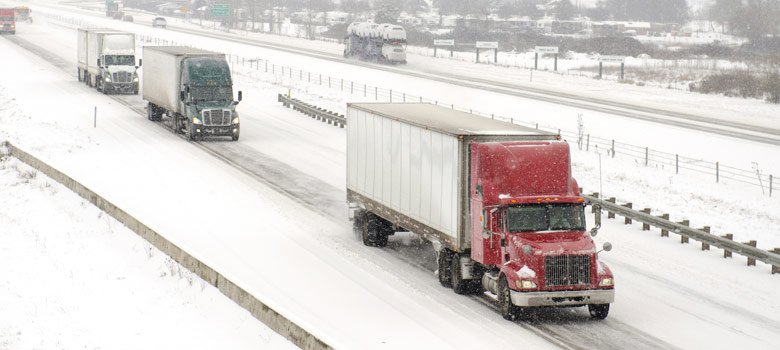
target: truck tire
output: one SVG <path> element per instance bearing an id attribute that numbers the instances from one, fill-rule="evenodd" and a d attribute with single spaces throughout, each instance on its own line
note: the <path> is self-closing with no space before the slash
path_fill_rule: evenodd
<path id="1" fill-rule="evenodd" d="M 231 137 L 232 141 L 238 141 L 239 139 L 239 135 L 234 135 Z"/>
<path id="2" fill-rule="evenodd" d="M 388 235 L 384 232 L 382 220 L 376 215 L 368 212 L 363 223 L 362 236 L 363 243 L 368 246 L 379 247 L 385 247 L 388 242 Z"/>
<path id="3" fill-rule="evenodd" d="M 515 305 L 511 303 L 510 289 L 506 278 L 503 274 L 499 277 L 498 290 L 498 305 L 499 311 L 504 319 L 508 320 L 512 320 L 516 319 L 520 312 L 520 308 Z"/>
<path id="4" fill-rule="evenodd" d="M 591 318 L 601 320 L 605 319 L 608 316 L 610 304 L 589 304 L 588 307 Z"/>
<path id="5" fill-rule="evenodd" d="M 470 292 L 471 288 L 470 289 L 471 284 L 469 280 L 464 280 L 462 277 L 462 269 L 459 254 L 453 254 L 451 258 L 450 279 L 453 290 L 456 294 L 467 294 Z"/>
<path id="6" fill-rule="evenodd" d="M 448 249 L 444 248 L 438 252 L 437 262 L 438 274 L 438 279 L 441 285 L 447 287 L 451 287 L 451 280 L 452 254 Z"/>

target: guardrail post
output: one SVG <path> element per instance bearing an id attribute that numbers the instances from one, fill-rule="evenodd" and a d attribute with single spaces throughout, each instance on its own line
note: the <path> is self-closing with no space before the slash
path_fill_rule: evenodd
<path id="1" fill-rule="evenodd" d="M 646 223 L 643 223 L 642 226 L 642 230 L 645 231 L 649 231 L 650 229 L 650 225 Z M 651 208 L 645 208 L 640 211 L 642 212 L 649 215 L 651 212 Z"/>
<path id="2" fill-rule="evenodd" d="M 724 250 L 723 258 L 732 258 L 732 251 L 725 249 Z M 729 233 L 722 235 L 721 237 L 728 240 L 733 240 L 733 234 Z"/>
<path id="3" fill-rule="evenodd" d="M 716 179 L 716 183 L 719 183 L 719 162 L 716 162 L 715 165 Z"/>
<path id="4" fill-rule="evenodd" d="M 375 87 L 375 100 L 378 100 L 378 87 Z"/>
<path id="5" fill-rule="evenodd" d="M 599 198 L 599 193 L 597 192 L 595 192 L 590 195 L 596 198 Z M 593 205 L 592 208 L 592 213 L 596 213 L 597 210 L 596 205 Z"/>
<path id="6" fill-rule="evenodd" d="M 679 155 L 675 154 L 675 164 L 676 174 L 679 174 Z"/>
<path id="7" fill-rule="evenodd" d="M 311 83 L 311 72 L 307 72 L 307 78 L 308 76 L 307 81 L 309 83 Z"/>
<path id="8" fill-rule="evenodd" d="M 589 151 L 589 142 L 590 134 L 587 134 L 586 141 L 586 151 Z"/>
<path id="9" fill-rule="evenodd" d="M 611 154 L 614 159 L 615 156 L 615 141 L 613 138 L 611 145 Z"/>
<path id="10" fill-rule="evenodd" d="M 624 224 L 629 225 L 627 224 L 632 224 L 632 220 L 630 217 L 626 216 L 625 218 L 624 216 Z M 623 205 L 623 206 L 629 209 L 632 209 L 632 204 L 633 203 L 629 202 Z"/>
<path id="11" fill-rule="evenodd" d="M 689 237 L 681 233 L 680 235 L 681 239 L 681 244 L 684 244 L 689 243 Z M 685 219 L 678 223 L 679 224 L 685 226 L 689 226 L 690 222 L 688 219 Z"/>
<path id="12" fill-rule="evenodd" d="M 328 88 L 331 88 L 331 78 L 329 75 L 328 80 Z"/>
<path id="13" fill-rule="evenodd" d="M 350 94 L 354 94 L 354 82 L 350 82 Z"/>
<path id="14" fill-rule="evenodd" d="M 771 173 L 769 176 L 769 194 L 770 198 L 772 196 L 773 188 L 773 176 Z"/>
<path id="15" fill-rule="evenodd" d="M 645 165 L 648 166 L 649 164 L 649 147 L 646 147 L 645 152 Z"/>
<path id="16" fill-rule="evenodd" d="M 611 219 L 615 218 L 615 213 L 610 211 L 608 211 L 607 219 Z M 615 197 L 611 197 L 606 200 L 606 201 L 611 203 L 615 203 L 616 202 L 616 198 Z"/>
<path id="17" fill-rule="evenodd" d="M 364 94 L 364 97 L 368 96 L 367 95 L 367 85 L 364 84 L 364 92 L 363 90 Z"/>
<path id="18" fill-rule="evenodd" d="M 319 85 L 322 85 L 322 75 L 320 72 L 319 77 Z"/>
<path id="19" fill-rule="evenodd" d="M 772 274 L 780 273 L 780 266 L 774 265 L 772 265 L 771 271 L 771 275 Z M 776 254 L 780 254 L 780 248 L 776 248 L 771 251 L 771 252 Z"/>
<path id="20" fill-rule="evenodd" d="M 706 250 L 710 250 L 710 246 L 708 243 L 702 242 L 701 243 L 701 249 L 702 251 Z M 710 233 L 711 229 L 710 226 L 703 226 L 705 227 L 701 228 L 701 231 L 708 233 Z"/>
<path id="21" fill-rule="evenodd" d="M 756 266 L 756 260 L 757 259 L 748 257 L 747 260 L 747 266 Z M 745 242 L 743 243 L 752 247 L 756 247 L 757 245 L 757 241 L 755 240 L 751 240 L 747 242 Z"/>
<path id="22" fill-rule="evenodd" d="M 269 72 L 268 71 L 268 61 L 265 61 L 265 73 Z"/>
<path id="23" fill-rule="evenodd" d="M 406 97 L 405 93 L 402 93 L 402 101 L 405 102 L 406 102 Z"/>
<path id="24" fill-rule="evenodd" d="M 393 103 L 392 102 L 392 100 L 393 94 L 392 89 L 390 89 L 389 92 L 389 102 Z"/>

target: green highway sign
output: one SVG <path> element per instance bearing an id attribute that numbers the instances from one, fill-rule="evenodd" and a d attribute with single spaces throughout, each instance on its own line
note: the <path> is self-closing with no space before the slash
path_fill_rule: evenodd
<path id="1" fill-rule="evenodd" d="M 229 16 L 230 10 L 230 9 L 229 5 L 225 4 L 213 4 L 211 8 L 211 15 L 214 17 L 225 17 Z"/>

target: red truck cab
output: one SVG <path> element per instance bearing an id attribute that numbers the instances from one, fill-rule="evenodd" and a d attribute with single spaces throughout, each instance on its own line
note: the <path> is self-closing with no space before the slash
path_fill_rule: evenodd
<path id="1" fill-rule="evenodd" d="M 16 29 L 15 16 L 15 10 L 12 8 L 0 8 L 0 32 L 5 33 L 15 34 Z"/>
<path id="2" fill-rule="evenodd" d="M 514 318 L 522 308 L 542 306 L 588 306 L 591 317 L 601 319 L 607 316 L 610 304 L 614 301 L 614 281 L 610 269 L 600 261 L 593 241 L 586 230 L 584 198 L 580 196 L 578 184 L 572 176 L 568 143 L 559 141 L 535 142 L 491 142 L 470 144 L 470 204 L 472 220 L 471 229 L 471 258 L 483 272 L 481 281 L 484 288 L 496 296 L 502 316 L 508 319 Z M 605 244 L 605 250 L 611 249 L 611 245 Z"/>

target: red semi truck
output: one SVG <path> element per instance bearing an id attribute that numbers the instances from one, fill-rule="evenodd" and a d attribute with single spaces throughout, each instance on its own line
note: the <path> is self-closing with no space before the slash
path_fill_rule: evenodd
<path id="1" fill-rule="evenodd" d="M 0 8 L 0 32 L 5 33 L 15 34 L 16 30 L 15 14 L 15 10 L 12 8 Z"/>
<path id="2" fill-rule="evenodd" d="M 595 243 L 586 231 L 585 202 L 571 173 L 569 146 L 558 135 L 428 104 L 353 103 L 347 107 L 347 199 L 352 220 L 364 243 L 370 246 L 386 246 L 389 235 L 402 231 L 411 231 L 430 241 L 437 252 L 438 278 L 442 285 L 450 286 L 459 294 L 482 292 L 495 299 L 503 318 L 514 319 L 527 307 L 565 307 L 588 306 L 591 317 L 598 319 L 606 318 L 614 298 L 613 274 L 599 258 Z M 605 243 L 604 250 L 611 250 L 611 244 Z"/>

